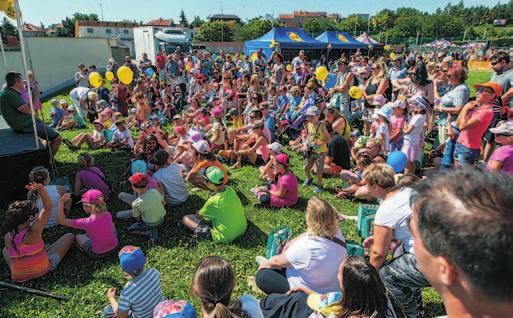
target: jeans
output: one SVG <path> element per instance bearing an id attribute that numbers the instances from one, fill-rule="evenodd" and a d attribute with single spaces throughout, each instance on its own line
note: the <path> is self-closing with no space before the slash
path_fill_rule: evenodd
<path id="1" fill-rule="evenodd" d="M 286 269 L 273 269 L 265 268 L 258 271 L 255 278 L 256 285 L 265 293 L 269 295 L 274 293 L 283 294 L 288 293 L 290 286 L 286 277 Z"/>
<path id="2" fill-rule="evenodd" d="M 103 317 L 106 318 L 116 318 L 117 316 L 113 311 L 111 305 L 108 305 L 103 311 Z M 128 318 L 132 318 L 133 316 L 133 315 L 130 311 L 128 314 Z"/>
<path id="3" fill-rule="evenodd" d="M 454 156 L 454 160 L 458 161 L 462 166 L 471 166 L 475 164 L 475 163 L 479 158 L 480 153 L 480 149 L 472 149 L 465 146 L 459 143 L 456 143 L 455 147 Z"/>
<path id="4" fill-rule="evenodd" d="M 162 224 L 164 220 L 159 221 L 154 224 L 151 224 L 143 222 L 144 221 L 137 222 L 133 224 L 129 227 L 129 231 L 138 232 L 146 232 L 146 233 L 150 239 L 151 240 L 156 241 L 158 238 L 158 232 L 157 228 Z"/>
<path id="5" fill-rule="evenodd" d="M 443 156 L 440 167 L 441 171 L 445 168 L 450 168 L 454 166 L 454 154 L 456 142 L 456 139 L 448 139 L 445 148 Z"/>
<path id="6" fill-rule="evenodd" d="M 397 151 L 401 151 L 403 146 L 403 141 L 402 139 L 399 141 L 390 141 L 390 148 L 389 152 Z"/>
<path id="7" fill-rule="evenodd" d="M 423 275 L 419 270 L 417 266 L 415 255 L 404 251 L 404 246 L 399 246 L 394 254 L 393 260 L 388 264 L 380 269 L 379 274 L 386 288 L 394 299 L 403 309 L 407 317 L 422 317 L 422 299 L 421 288 L 430 286 L 429 282 L 425 279 Z"/>

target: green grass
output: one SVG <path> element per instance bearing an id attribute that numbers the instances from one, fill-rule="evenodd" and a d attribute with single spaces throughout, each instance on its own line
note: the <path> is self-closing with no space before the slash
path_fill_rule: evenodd
<path id="1" fill-rule="evenodd" d="M 178 208 L 168 210 L 165 223 L 160 230 L 160 241 L 153 247 L 140 237 L 130 235 L 126 230 L 131 222 L 115 220 L 121 246 L 129 244 L 142 247 L 148 259 L 147 267 L 153 267 L 161 272 L 163 293 L 167 298 L 191 300 L 197 306 L 197 302 L 190 293 L 191 276 L 194 268 L 201 258 L 208 255 L 219 255 L 229 260 L 234 267 L 238 278 L 235 296 L 251 292 L 246 283 L 246 277 L 255 274 L 257 267 L 253 257 L 265 254 L 267 234 L 280 225 L 289 225 L 297 235 L 306 229 L 304 214 L 307 200 L 312 196 L 313 187 L 301 188 L 299 204 L 293 208 L 277 210 L 266 209 L 255 206 L 256 200 L 249 190 L 258 183 L 258 173 L 254 167 L 245 166 L 240 169 L 230 171 L 230 183 L 238 193 L 243 203 L 249 223 L 247 233 L 230 245 L 222 245 L 207 241 L 196 241 L 188 232 L 178 229 L 176 224 L 184 215 L 193 213 L 201 207 L 208 195 L 205 191 L 191 193 L 186 204 Z M 109 287 L 117 287 L 119 292 L 126 282 L 117 263 L 117 255 L 103 260 L 91 260 L 75 249 L 72 249 L 57 270 L 27 284 L 30 287 L 71 297 L 68 302 L 61 302 L 14 291 L 0 290 L 0 317 L 99 317 L 102 309 L 107 305 L 106 292 Z M 115 183 L 120 181 L 119 177 L 130 158 L 126 155 L 115 155 L 106 150 L 90 151 L 99 166 L 107 172 L 108 178 Z M 349 201 L 335 199 L 333 189 L 341 185 L 336 178 L 325 179 L 326 190 L 319 196 L 332 202 L 338 210 L 346 214 L 355 215 L 357 206 Z M 57 156 L 59 172 L 72 180 L 77 169 L 76 160 L 78 155 L 87 150 L 72 152 L 63 146 Z M 441 298 L 431 287 L 423 291 L 428 317 L 444 314 Z M 362 241 L 356 235 L 354 222 L 348 221 L 340 223 L 346 239 Z M 44 241 L 49 243 L 70 230 L 62 226 L 44 232 Z M 292 167 L 301 181 L 306 177 L 301 169 L 302 161 L 297 155 L 292 155 Z M 114 212 L 128 208 L 114 197 L 109 204 L 109 211 Z M 3 280 L 7 280 L 10 274 L 5 262 L 0 261 L 0 274 Z M 69 138 L 84 130 L 63 132 L 64 137 Z M 116 189 L 116 192 L 125 191 L 130 189 Z M 80 217 L 85 216 L 76 214 L 72 217 Z M 58 99 L 67 97 L 61 94 Z M 44 109 L 49 107 L 47 102 Z"/>
<path id="2" fill-rule="evenodd" d="M 475 91 L 473 87 L 474 84 L 481 84 L 489 81 L 491 77 L 492 73 L 491 71 L 487 72 L 488 71 L 474 71 L 469 73 L 468 78 L 466 82 L 470 87 L 471 92 L 471 96 L 475 96 Z"/>

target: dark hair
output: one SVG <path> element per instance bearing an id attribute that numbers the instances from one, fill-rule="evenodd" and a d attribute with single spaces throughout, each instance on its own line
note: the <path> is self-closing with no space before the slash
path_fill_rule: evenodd
<path id="1" fill-rule="evenodd" d="M 37 166 L 31 170 L 29 174 L 29 178 L 30 182 L 38 183 L 44 185 L 46 181 L 49 176 L 49 170 L 42 166 Z M 27 195 L 27 199 L 33 201 L 37 200 L 38 196 L 38 192 L 36 191 L 29 191 Z"/>
<path id="2" fill-rule="evenodd" d="M 262 118 L 263 116 L 263 114 L 261 110 L 260 110 L 255 109 L 251 111 L 251 115 L 255 116 L 259 118 Z"/>
<path id="3" fill-rule="evenodd" d="M 202 308 L 213 318 L 222 318 L 241 317 L 250 317 L 243 309 L 239 301 L 230 303 L 231 296 L 236 282 L 235 274 L 232 267 L 229 262 L 218 256 L 207 256 L 197 266 L 194 273 L 192 282 L 193 286 L 193 294 L 200 299 Z"/>
<path id="4" fill-rule="evenodd" d="M 387 299 L 385 287 L 376 269 L 366 260 L 362 257 L 358 256 L 349 256 L 345 261 L 342 271 L 342 284 L 341 288 L 343 293 L 342 305 L 343 311 L 341 318 L 345 318 L 353 316 L 364 316 L 369 317 L 376 313 L 378 314 L 372 317 L 383 318 L 386 316 L 387 308 Z"/>
<path id="5" fill-rule="evenodd" d="M 9 205 L 6 213 L 5 222 L 5 228 L 7 232 L 11 233 L 11 245 L 15 250 L 19 252 L 15 244 L 14 239 L 18 231 L 19 226 L 29 220 L 29 218 L 37 213 L 37 211 L 34 207 L 34 202 L 30 200 L 14 201 Z"/>
<path id="6" fill-rule="evenodd" d="M 429 84 L 430 82 L 428 79 L 428 74 L 425 65 L 422 63 L 418 63 L 414 68 L 414 72 L 415 76 L 413 80 L 413 81 L 416 85 L 425 86 Z"/>
<path id="7" fill-rule="evenodd" d="M 12 71 L 9 71 L 5 76 L 6 85 L 9 87 L 13 86 L 15 83 L 21 80 L 22 80 L 22 76 L 20 73 Z"/>
<path id="8" fill-rule="evenodd" d="M 445 257 L 453 264 L 462 270 L 472 286 L 491 298 L 509 302 L 513 294 L 513 249 L 513 178 L 494 172 L 483 172 L 475 169 L 467 168 L 448 171 L 443 174 L 439 174 L 420 183 L 415 187 L 418 192 L 412 199 L 419 234 L 424 246 L 432 255 Z"/>
<path id="9" fill-rule="evenodd" d="M 510 56 L 507 52 L 503 51 L 499 51 L 495 53 L 489 58 L 489 61 L 495 60 L 498 62 L 502 61 L 502 60 L 509 64 L 510 62 Z"/>

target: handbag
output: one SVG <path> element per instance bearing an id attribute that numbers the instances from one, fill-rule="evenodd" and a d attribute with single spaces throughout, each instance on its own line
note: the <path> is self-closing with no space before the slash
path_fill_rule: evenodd
<path id="1" fill-rule="evenodd" d="M 275 255 L 277 255 L 281 253 L 288 242 L 292 236 L 292 230 L 285 226 L 281 226 L 271 232 L 268 237 L 267 246 L 266 258 L 269 259 Z"/>

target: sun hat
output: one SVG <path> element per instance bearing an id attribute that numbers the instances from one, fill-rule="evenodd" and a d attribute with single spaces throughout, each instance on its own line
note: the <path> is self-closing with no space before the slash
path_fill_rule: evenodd
<path id="1" fill-rule="evenodd" d="M 503 93 L 502 87 L 497 83 L 492 81 L 481 84 L 474 84 L 473 86 L 476 90 L 480 87 L 484 87 L 491 88 L 494 92 L 497 98 L 498 97 L 502 96 L 502 91 Z"/>
<path id="2" fill-rule="evenodd" d="M 290 163 L 289 164 L 289 159 L 288 155 L 284 153 L 279 153 L 281 154 L 276 155 L 276 161 L 281 164 L 287 167 L 288 167 Z"/>
<path id="3" fill-rule="evenodd" d="M 424 110 L 426 110 L 430 105 L 428 100 L 425 96 L 421 95 L 416 95 L 408 99 L 409 104 L 411 104 L 416 105 L 420 107 Z"/>
<path id="4" fill-rule="evenodd" d="M 267 145 L 266 147 L 270 150 L 276 153 L 281 153 L 283 149 L 283 145 L 278 142 L 274 142 L 272 143 Z"/>
<path id="5" fill-rule="evenodd" d="M 148 179 L 145 173 L 138 172 L 138 173 L 133 174 L 129 179 L 129 180 L 135 188 L 145 188 L 148 184 Z"/>
<path id="6" fill-rule="evenodd" d="M 197 314 L 192 304 L 187 301 L 183 300 L 173 301 L 175 300 L 168 300 L 161 302 L 157 305 L 153 311 L 152 318 L 197 318 Z"/>
<path id="7" fill-rule="evenodd" d="M 104 129 L 105 127 L 105 126 L 102 122 L 98 120 L 94 120 L 93 122 L 93 126 L 96 125 L 101 125 Z"/>
<path id="8" fill-rule="evenodd" d="M 319 109 L 315 106 L 312 106 L 308 108 L 306 112 L 306 116 L 319 116 L 320 114 L 320 113 Z"/>
<path id="9" fill-rule="evenodd" d="M 180 114 L 175 115 L 173 116 L 173 120 L 181 120 L 182 118 Z"/>
<path id="10" fill-rule="evenodd" d="M 200 140 L 192 144 L 193 148 L 199 153 L 205 155 L 210 153 L 210 146 L 207 140 Z"/>
<path id="11" fill-rule="evenodd" d="M 401 100 L 396 100 L 395 102 L 387 103 L 385 106 L 389 104 L 390 104 L 391 109 L 392 108 L 399 108 L 404 109 L 406 108 L 406 104 L 405 101 Z"/>
<path id="12" fill-rule="evenodd" d="M 504 121 L 499 123 L 495 128 L 491 128 L 489 129 L 491 133 L 498 134 L 508 136 L 513 136 L 513 121 L 509 120 L 511 121 Z"/>
<path id="13" fill-rule="evenodd" d="M 382 95 L 375 95 L 372 100 L 371 105 L 376 106 L 381 106 L 385 105 L 386 101 L 387 101 L 385 97 Z"/>
<path id="14" fill-rule="evenodd" d="M 215 185 L 221 185 L 224 181 L 224 173 L 219 167 L 213 166 L 211 166 L 204 170 L 204 176 L 207 180 Z"/>
<path id="15" fill-rule="evenodd" d="M 221 118 L 223 114 L 223 112 L 224 112 L 222 107 L 218 106 L 216 107 L 214 107 L 211 111 L 211 113 L 212 117 L 217 118 Z"/>
<path id="16" fill-rule="evenodd" d="M 95 189 L 91 189 L 87 191 L 81 196 L 81 198 L 80 202 L 83 203 L 96 203 L 100 200 L 104 198 L 103 193 L 99 190 Z"/>
<path id="17" fill-rule="evenodd" d="M 307 301 L 308 306 L 313 310 L 319 313 L 324 317 L 333 316 L 337 317 L 341 315 L 343 308 L 341 303 L 342 299 L 342 294 L 339 292 L 332 292 L 327 294 L 321 294 L 313 293 L 308 296 Z"/>
<path id="18" fill-rule="evenodd" d="M 146 260 L 144 255 L 142 251 L 139 247 L 129 245 L 124 247 L 118 253 L 120 266 L 124 272 L 130 274 L 134 274 L 143 269 Z"/>
<path id="19" fill-rule="evenodd" d="M 387 108 L 383 107 L 381 108 L 376 110 L 373 116 L 374 118 L 374 115 L 379 116 L 381 116 L 390 123 L 391 121 L 391 116 L 392 114 L 387 110 L 391 110 L 391 108 L 389 107 Z"/>
<path id="20" fill-rule="evenodd" d="M 63 104 L 69 104 L 67 100 L 65 99 L 62 99 L 58 102 L 62 105 Z"/>

